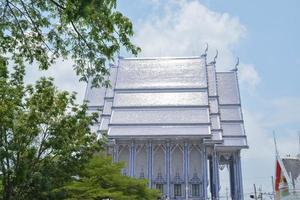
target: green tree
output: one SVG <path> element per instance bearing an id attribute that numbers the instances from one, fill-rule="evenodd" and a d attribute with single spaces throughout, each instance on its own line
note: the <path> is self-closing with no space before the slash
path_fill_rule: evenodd
<path id="1" fill-rule="evenodd" d="M 80 172 L 75 180 L 67 184 L 64 188 L 66 192 L 68 200 L 104 200 L 108 199 L 119 200 L 155 200 L 160 196 L 159 191 L 150 189 L 147 186 L 147 181 L 144 179 L 139 179 L 131 178 L 126 176 L 122 176 L 120 172 L 123 167 L 123 163 L 112 163 L 112 161 L 109 157 L 105 158 L 106 157 L 94 156 L 90 161 L 81 172 Z"/>
<path id="2" fill-rule="evenodd" d="M 61 187 L 66 181 L 70 181 L 72 176 L 76 174 L 92 156 L 95 152 L 100 150 L 101 142 L 96 140 L 96 135 L 90 131 L 90 126 L 96 121 L 96 115 L 87 115 L 87 106 L 79 106 L 75 104 L 75 95 L 67 92 L 57 90 L 53 83 L 52 79 L 42 78 L 33 85 L 24 86 L 23 80 L 24 76 L 24 68 L 20 67 L 16 67 L 13 73 L 8 73 L 6 60 L 0 57 L 0 167 L 0 178 L 2 185 L 0 188 L 3 200 L 40 199 L 59 199 L 59 193 L 52 193 L 53 189 Z"/>
<path id="3" fill-rule="evenodd" d="M 130 38 L 133 34 L 132 24 L 128 18 L 116 10 L 117 0 L 0 0 L 0 55 L 4 55 L 11 61 L 16 62 L 20 65 L 27 61 L 30 64 L 36 61 L 40 69 L 48 69 L 55 60 L 60 57 L 67 58 L 70 56 L 75 62 L 74 67 L 81 80 L 87 81 L 89 77 L 93 77 L 93 82 L 94 86 L 104 85 L 106 86 L 110 84 L 103 78 L 109 73 L 105 65 L 107 61 L 113 60 L 114 56 L 120 49 L 123 45 L 130 52 L 135 55 L 141 50 L 131 43 Z"/>

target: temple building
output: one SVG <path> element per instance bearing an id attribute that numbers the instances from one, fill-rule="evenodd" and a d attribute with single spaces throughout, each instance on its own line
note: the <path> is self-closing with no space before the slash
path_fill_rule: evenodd
<path id="1" fill-rule="evenodd" d="M 240 150 L 248 147 L 244 128 L 237 73 L 237 68 L 233 67 L 232 71 L 216 72 L 216 60 L 208 63 L 206 54 L 196 57 L 154 58 L 119 58 L 118 63 L 110 67 L 110 74 L 111 88 L 90 88 L 89 83 L 86 91 L 85 98 L 88 102 L 89 111 L 98 112 L 100 117 L 99 122 L 94 128 L 100 133 L 107 132 L 110 142 L 110 152 L 115 162 L 123 161 L 127 164 L 122 171 L 123 175 L 148 179 L 149 187 L 159 189 L 166 199 L 181 199 L 190 200 L 219 199 L 220 183 L 219 172 L 224 166 L 228 166 L 231 198 L 237 200 L 243 200 L 243 191 Z"/>

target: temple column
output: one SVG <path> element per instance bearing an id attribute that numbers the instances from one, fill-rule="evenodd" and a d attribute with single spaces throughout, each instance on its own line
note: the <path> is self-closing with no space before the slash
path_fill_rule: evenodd
<path id="1" fill-rule="evenodd" d="M 213 151 L 210 161 L 210 175 L 211 191 L 211 195 L 213 200 L 215 200 L 219 199 L 219 176 L 218 161 L 218 157 L 216 151 Z"/>
<path id="2" fill-rule="evenodd" d="M 232 200 L 236 200 L 236 188 L 235 177 L 234 156 L 231 156 L 229 167 L 230 184 L 230 188 L 231 196 Z"/>
<path id="3" fill-rule="evenodd" d="M 240 152 L 238 152 L 235 154 L 236 160 L 235 158 L 236 168 L 236 172 L 237 170 L 236 174 L 237 175 L 236 177 L 238 189 L 237 187 L 237 196 L 239 200 L 243 200 L 243 189 L 242 176 L 241 163 Z"/>
<path id="4" fill-rule="evenodd" d="M 152 186 L 152 179 L 153 163 L 153 156 L 152 156 L 153 154 L 152 141 L 149 141 L 148 143 L 147 158 L 147 165 L 148 173 L 147 171 L 148 177 L 148 183 L 150 189 Z"/>
<path id="5" fill-rule="evenodd" d="M 135 169 L 135 153 L 136 153 L 135 149 L 135 145 L 133 141 L 131 142 L 130 151 L 130 176 L 133 177 L 134 177 Z"/>
<path id="6" fill-rule="evenodd" d="M 208 181 L 207 164 L 207 151 L 205 146 L 203 147 L 202 156 L 202 170 L 203 168 L 202 182 L 203 198 L 204 199 L 206 200 L 208 196 L 207 191 Z"/>
<path id="7" fill-rule="evenodd" d="M 171 158 L 170 154 L 171 154 L 170 144 L 168 141 L 166 144 L 166 173 L 167 189 L 167 197 L 169 197 L 170 199 L 171 193 L 170 183 L 170 179 L 171 163 Z"/>
<path id="8" fill-rule="evenodd" d="M 219 157 L 217 152 L 214 152 L 214 157 L 213 155 L 214 162 L 214 166 L 215 178 L 214 176 L 215 180 L 216 194 L 216 199 L 219 199 L 220 182 L 219 179 Z"/>
<path id="9" fill-rule="evenodd" d="M 188 172 L 189 166 L 189 145 L 186 141 L 184 144 L 184 152 L 183 156 L 184 164 L 184 173 L 185 189 L 185 199 L 188 200 L 188 198 L 189 192 L 188 194 L 189 186 Z"/>
<path id="10" fill-rule="evenodd" d="M 119 158 L 117 157 L 119 157 L 118 153 L 119 155 L 119 145 L 118 144 L 114 144 L 113 151 L 113 162 L 118 162 Z"/>
<path id="11" fill-rule="evenodd" d="M 235 153 L 231 156 L 230 167 L 230 178 L 231 192 L 231 196 L 233 200 L 243 200 L 243 195 L 242 180 L 241 167 L 239 153 Z"/>

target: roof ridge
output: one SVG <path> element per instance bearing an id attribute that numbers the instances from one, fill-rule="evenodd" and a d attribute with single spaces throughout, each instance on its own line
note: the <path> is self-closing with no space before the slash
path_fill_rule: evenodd
<path id="1" fill-rule="evenodd" d="M 172 57 L 172 56 L 170 57 L 119 57 L 119 60 L 173 60 L 188 59 L 201 59 L 201 56 L 185 56 L 179 57 L 181 56 L 175 57 L 177 56 Z"/>

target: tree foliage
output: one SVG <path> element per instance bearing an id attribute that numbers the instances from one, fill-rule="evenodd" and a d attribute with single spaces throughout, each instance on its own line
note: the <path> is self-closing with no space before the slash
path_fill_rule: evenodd
<path id="1" fill-rule="evenodd" d="M 132 24 L 128 18 L 116 10 L 117 0 L 0 0 L 0 54 L 19 64 L 24 64 L 25 61 L 31 64 L 35 61 L 38 63 L 40 69 L 48 69 L 51 64 L 59 57 L 67 58 L 70 55 L 75 62 L 74 67 L 81 80 L 87 81 L 89 77 L 93 77 L 93 85 L 96 86 L 101 84 L 106 86 L 109 84 L 104 78 L 109 72 L 105 66 L 106 62 L 113 59 L 115 54 L 119 51 L 122 45 L 130 52 L 135 55 L 141 50 L 131 43 L 130 38 L 133 34 Z"/>
<path id="2" fill-rule="evenodd" d="M 36 63 L 40 69 L 46 70 L 59 58 L 67 59 L 71 57 L 74 62 L 74 69 L 84 82 L 92 76 L 93 86 L 108 86 L 109 82 L 105 78 L 109 73 L 106 67 L 107 61 L 111 61 L 122 46 L 135 55 L 141 50 L 130 42 L 130 38 L 133 34 L 132 24 L 128 18 L 116 10 L 116 0 L 0 0 L 0 183 L 0 199 L 6 200 L 49 199 L 102 199 L 106 198 L 122 200 L 133 199 L 154 199 L 158 196 L 157 192 L 147 188 L 145 180 L 138 180 L 120 175 L 122 164 L 112 164 L 109 158 L 95 157 L 90 160 L 103 146 L 102 141 L 97 140 L 95 135 L 89 128 L 97 119 L 97 115 L 88 115 L 86 105 L 76 105 L 75 100 L 75 95 L 64 91 L 60 91 L 55 87 L 51 78 L 42 78 L 33 85 L 24 85 L 25 65 Z M 14 70 L 10 73 L 7 66 L 13 66 Z M 74 180 L 74 176 L 80 178 Z"/>
<path id="3" fill-rule="evenodd" d="M 160 195 L 158 191 L 147 188 L 147 181 L 144 179 L 136 179 L 125 176 L 122 176 L 120 172 L 124 165 L 121 163 L 112 163 L 112 159 L 98 156 L 94 156 L 91 160 L 85 167 L 78 175 L 77 179 L 69 183 L 63 188 L 66 192 L 67 196 L 66 199 L 71 200 L 104 200 L 108 199 L 119 200 L 156 200 Z"/>
<path id="4" fill-rule="evenodd" d="M 75 95 L 64 91 L 60 92 L 53 84 L 52 79 L 42 78 L 33 85 L 24 86 L 23 80 L 24 76 L 24 68 L 18 66 L 13 73 L 8 73 L 7 64 L 4 59 L 0 59 L 0 169 L 0 179 L 3 185 L 0 188 L 3 200 L 18 199 L 58 199 L 52 191 L 56 188 L 61 187 L 66 181 L 70 181 L 72 176 L 77 173 L 96 151 L 100 150 L 101 143 L 96 140 L 95 134 L 91 132 L 90 127 L 96 119 L 95 115 L 87 115 L 87 106 L 79 106 L 74 103 Z"/>

